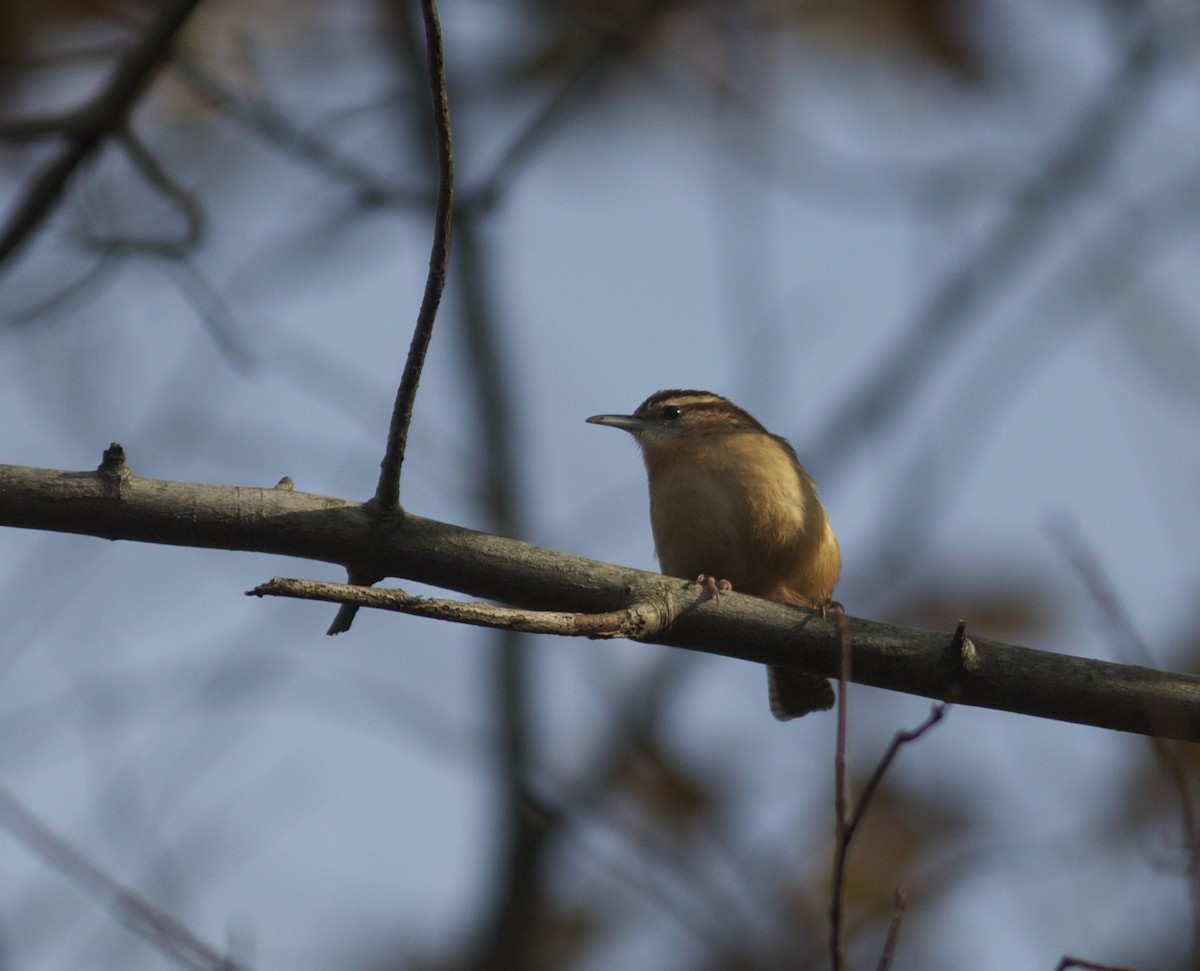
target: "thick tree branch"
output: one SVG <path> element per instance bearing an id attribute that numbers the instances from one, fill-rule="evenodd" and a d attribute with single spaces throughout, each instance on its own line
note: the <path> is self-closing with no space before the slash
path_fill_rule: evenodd
<path id="1" fill-rule="evenodd" d="M 767 664 L 797 664 L 828 677 L 836 674 L 836 626 L 813 611 L 733 593 L 715 602 L 697 585 L 409 515 L 387 526 L 380 542 L 381 568 L 390 576 L 414 580 L 519 607 L 585 613 L 613 611 L 643 600 L 653 603 L 672 617 L 667 630 L 644 640 Z M 279 554 L 345 565 L 356 557 L 378 523 L 362 503 L 280 489 L 176 483 L 133 476 L 115 445 L 98 472 L 73 472 L 0 465 L 0 525 L 173 545 Z M 967 638 L 954 650 L 952 636 L 846 617 L 853 681 L 931 698 L 1150 735 L 1200 742 L 1200 678 Z"/>

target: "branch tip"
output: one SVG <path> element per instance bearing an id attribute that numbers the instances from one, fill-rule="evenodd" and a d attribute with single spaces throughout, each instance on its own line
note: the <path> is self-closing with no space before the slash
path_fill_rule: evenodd
<path id="1" fill-rule="evenodd" d="M 894 957 L 900 929 L 908 904 L 908 888 L 902 885 L 897 887 L 894 897 L 894 908 L 883 950 L 877 967 L 878 971 L 886 971 L 890 968 Z"/>

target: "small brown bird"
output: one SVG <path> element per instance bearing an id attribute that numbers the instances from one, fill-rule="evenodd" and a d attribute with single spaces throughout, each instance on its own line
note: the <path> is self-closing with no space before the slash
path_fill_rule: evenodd
<path id="1" fill-rule="evenodd" d="M 629 430 L 642 450 L 649 481 L 651 521 L 658 559 L 663 574 L 708 583 L 715 596 L 718 586 L 769 599 L 825 610 L 841 571 L 840 550 L 814 483 L 785 439 L 770 433 L 753 416 L 721 396 L 697 390 L 664 390 L 650 396 L 632 415 L 595 415 L 586 421 Z M 769 667 L 770 710 L 783 721 L 834 705 L 834 694 L 827 678 L 789 668 Z"/>

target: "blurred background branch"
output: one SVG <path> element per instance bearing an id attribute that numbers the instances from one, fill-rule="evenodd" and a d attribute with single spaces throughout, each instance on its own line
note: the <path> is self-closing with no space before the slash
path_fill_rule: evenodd
<path id="1" fill-rule="evenodd" d="M 175 37 L 188 21 L 201 0 L 171 0 L 162 4 L 157 17 L 148 24 L 142 34 L 116 60 L 110 80 L 86 102 L 55 122 L 17 121 L 13 137 L 27 139 L 35 126 L 41 136 L 56 135 L 65 137 L 66 145 L 34 177 L 0 231 L 0 268 L 24 244 L 58 202 L 78 167 L 103 145 L 104 140 L 119 134 L 153 73 L 167 56 Z M 0 127 L 0 138 L 6 133 Z"/>

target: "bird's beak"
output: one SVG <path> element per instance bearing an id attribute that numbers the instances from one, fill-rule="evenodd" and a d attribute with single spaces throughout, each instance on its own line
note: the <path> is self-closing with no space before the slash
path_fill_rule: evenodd
<path id="1" fill-rule="evenodd" d="M 589 423 L 600 424 L 622 429 L 631 432 L 636 432 L 646 429 L 647 423 L 645 419 L 631 415 L 616 415 L 603 414 L 591 416 L 585 420 Z"/>

